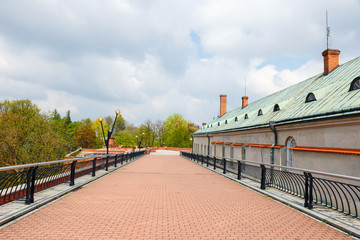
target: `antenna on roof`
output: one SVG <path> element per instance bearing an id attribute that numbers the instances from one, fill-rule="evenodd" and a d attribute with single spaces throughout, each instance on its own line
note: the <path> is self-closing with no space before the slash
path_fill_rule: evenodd
<path id="1" fill-rule="evenodd" d="M 327 40 L 327 49 L 329 49 L 329 45 L 328 47 L 329 43 L 330 31 L 330 27 L 328 25 L 328 13 L 326 9 L 326 26 Z"/>

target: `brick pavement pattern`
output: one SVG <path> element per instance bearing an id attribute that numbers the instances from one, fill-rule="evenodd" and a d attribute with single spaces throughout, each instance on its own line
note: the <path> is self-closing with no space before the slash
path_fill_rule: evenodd
<path id="1" fill-rule="evenodd" d="M 236 183 L 178 156 L 150 156 L 142 158 L 75 192 L 61 199 L 6 227 L 0 231 L 0 239 L 155 239 L 346 239 L 348 236 L 275 201 L 246 188 Z"/>

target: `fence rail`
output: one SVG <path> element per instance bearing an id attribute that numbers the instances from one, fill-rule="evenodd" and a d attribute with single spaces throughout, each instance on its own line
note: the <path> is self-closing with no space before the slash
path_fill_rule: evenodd
<path id="1" fill-rule="evenodd" d="M 138 152 L 134 152 L 112 155 L 103 155 L 92 158 L 83 158 L 45 162 L 7 167 L 0 168 L 0 205 L 7 203 L 14 200 L 24 199 L 26 204 L 30 204 L 34 202 L 34 193 L 54 186 L 62 183 L 69 182 L 70 187 L 75 184 L 75 179 L 85 175 L 90 174 L 94 177 L 97 171 L 104 168 L 107 172 L 110 166 L 117 167 L 118 163 L 122 165 L 125 162 L 131 161 L 145 153 L 145 151 L 140 151 Z"/>
<path id="2" fill-rule="evenodd" d="M 222 170 L 224 174 L 230 173 L 235 175 L 239 181 L 242 178 L 248 178 L 259 183 L 262 190 L 267 187 L 271 187 L 287 193 L 304 199 L 304 207 L 312 209 L 315 204 L 333 209 L 356 218 L 360 218 L 360 178 L 323 172 L 309 170 L 262 163 L 252 161 L 227 158 L 218 158 L 186 152 L 181 152 L 181 155 L 189 159 L 213 168 L 214 170 L 218 168 Z"/>

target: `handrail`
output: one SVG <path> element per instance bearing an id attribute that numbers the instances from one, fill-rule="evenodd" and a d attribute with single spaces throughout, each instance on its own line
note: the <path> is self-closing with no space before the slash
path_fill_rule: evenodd
<path id="1" fill-rule="evenodd" d="M 104 168 L 107 172 L 110 165 L 116 167 L 118 163 L 122 165 L 125 162 L 131 161 L 144 154 L 145 154 L 145 151 L 138 151 L 134 152 L 92 156 L 91 158 L 87 157 L 52 161 L 4 167 L 0 168 L 0 205 L 18 199 L 25 198 L 25 203 L 30 204 L 34 202 L 34 193 L 65 182 L 69 182 L 71 186 L 75 184 L 75 179 L 86 174 L 90 174 L 94 177 L 97 171 Z"/>
<path id="2" fill-rule="evenodd" d="M 181 152 L 181 155 L 202 165 L 206 163 L 206 167 L 212 166 L 214 170 L 218 169 L 222 169 L 224 174 L 231 173 L 237 175 L 238 180 L 244 177 L 260 183 L 260 189 L 265 190 L 268 186 L 304 199 L 304 207 L 311 209 L 315 203 L 338 211 L 356 218 L 360 218 L 360 178 L 356 177 L 330 173 L 305 169 L 283 166 L 272 164 L 232 158 L 209 156 L 211 155 L 203 155 L 186 152 Z M 320 176 L 332 177 L 330 179 L 324 178 Z M 343 180 L 350 180 L 356 183 L 352 183 Z"/>
<path id="3" fill-rule="evenodd" d="M 32 167 L 48 165 L 56 164 L 61 163 L 71 162 L 76 160 L 80 160 L 89 159 L 96 157 L 105 157 L 108 155 L 97 155 L 90 158 L 88 157 L 76 158 L 61 160 L 56 160 L 52 161 L 42 162 L 27 164 L 17 165 L 4 167 L 0 167 L 0 172 L 3 171 L 8 171 L 18 169 L 28 168 Z"/>
<path id="4" fill-rule="evenodd" d="M 298 168 L 285 166 L 267 163 L 258 162 L 250 160 L 234 159 L 236 158 L 221 157 L 221 159 L 224 159 L 229 160 L 232 162 L 236 162 L 238 161 L 246 163 L 251 163 L 259 165 L 260 164 L 265 166 L 274 167 L 280 168 L 283 169 L 298 171 L 304 172 L 321 175 L 349 180 L 358 181 L 360 182 L 360 178 L 358 177 L 344 175 L 332 173 L 324 172 L 313 170 Z M 216 156 L 206 155 L 202 155 L 204 156 L 214 157 Z"/>

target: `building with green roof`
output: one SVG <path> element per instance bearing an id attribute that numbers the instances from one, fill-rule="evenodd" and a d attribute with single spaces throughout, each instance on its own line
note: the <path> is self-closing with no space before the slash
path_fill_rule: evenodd
<path id="1" fill-rule="evenodd" d="M 220 116 L 204 125 L 193 135 L 193 152 L 213 156 L 248 160 L 336 173 L 356 176 L 360 176 L 358 172 L 360 165 L 360 57 L 354 59 L 339 66 L 339 50 L 328 49 L 323 52 L 324 60 L 324 72 L 282 90 L 251 103 L 247 104 L 248 97 L 244 96 L 242 106 L 233 110 L 226 112 L 226 95 L 220 95 Z"/>

